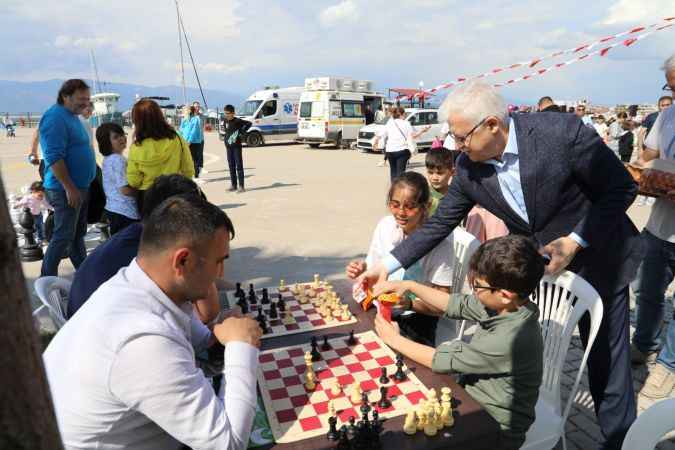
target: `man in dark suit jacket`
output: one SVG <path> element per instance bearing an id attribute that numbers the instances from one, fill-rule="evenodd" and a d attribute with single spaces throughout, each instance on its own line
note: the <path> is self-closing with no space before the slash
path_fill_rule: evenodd
<path id="1" fill-rule="evenodd" d="M 475 204 L 479 204 L 505 222 L 511 233 L 529 236 L 539 244 L 542 253 L 550 256 L 547 272 L 554 274 L 566 269 L 575 272 L 591 283 L 602 297 L 604 309 L 603 321 L 588 361 L 590 388 L 601 429 L 606 440 L 603 448 L 620 448 L 624 435 L 635 418 L 636 409 L 629 356 L 628 284 L 634 276 L 642 255 L 638 231 L 625 213 L 637 194 L 637 187 L 623 166 L 594 130 L 587 127 L 574 115 L 548 113 L 508 116 L 504 102 L 494 89 L 480 83 L 471 83 L 452 92 L 440 110 L 447 115 L 456 144 L 464 152 L 457 160 L 456 171 L 447 194 L 440 203 L 436 213 L 421 228 L 400 244 L 382 264 L 364 275 L 374 282 L 401 266 L 407 268 L 428 253 L 458 225 Z M 587 342 L 590 321 L 582 320 L 580 327 L 583 342 Z"/>

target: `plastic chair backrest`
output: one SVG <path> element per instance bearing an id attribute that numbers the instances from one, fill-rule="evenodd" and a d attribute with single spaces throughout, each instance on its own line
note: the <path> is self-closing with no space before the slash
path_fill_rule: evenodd
<path id="1" fill-rule="evenodd" d="M 596 290 L 586 280 L 571 272 L 565 271 L 556 276 L 544 276 L 531 300 L 538 305 L 540 312 L 539 321 L 544 341 L 544 370 L 542 384 L 540 388 L 540 398 L 555 408 L 556 412 L 561 415 L 564 423 L 574 400 L 578 386 L 592 346 L 600 326 L 603 314 L 603 307 L 601 299 Z M 588 342 L 573 386 L 565 409 L 561 413 L 560 385 L 563 368 L 572 337 L 579 321 L 586 312 L 590 312 L 590 329 Z"/>
<path id="2" fill-rule="evenodd" d="M 675 398 L 669 398 L 654 404 L 639 415 L 628 431 L 622 445 L 622 450 L 650 450 L 655 448 L 662 436 L 670 431 L 675 429 Z"/>
<path id="3" fill-rule="evenodd" d="M 469 267 L 469 262 L 472 256 L 481 244 L 479 240 L 472 234 L 458 227 L 452 232 L 454 255 L 452 281 L 451 293 L 455 294 L 462 293 L 465 289 L 466 280 Z M 466 326 L 466 320 L 462 320 L 457 335 L 456 340 L 461 340 L 463 336 Z"/>
<path id="4" fill-rule="evenodd" d="M 70 281 L 62 278 L 51 276 L 38 278 L 35 282 L 35 290 L 43 305 L 48 309 L 56 327 L 59 329 L 66 323 L 66 312 L 67 298 L 69 294 L 71 285 Z"/>
<path id="5" fill-rule="evenodd" d="M 455 228 L 452 234 L 454 254 L 452 281 L 452 293 L 461 293 L 464 287 L 469 267 L 470 258 L 480 245 L 480 241 L 472 234 L 460 228 Z"/>

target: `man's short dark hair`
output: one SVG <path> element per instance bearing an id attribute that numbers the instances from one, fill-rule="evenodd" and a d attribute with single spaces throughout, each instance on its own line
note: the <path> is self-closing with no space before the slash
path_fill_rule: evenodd
<path id="1" fill-rule="evenodd" d="M 225 106 L 224 111 L 227 112 L 231 113 L 235 113 L 235 109 L 233 105 L 229 104 Z"/>
<path id="2" fill-rule="evenodd" d="M 80 79 L 69 79 L 63 83 L 58 93 L 57 100 L 57 104 L 64 105 L 64 97 L 73 95 L 76 91 L 81 90 L 88 90 L 90 89 L 86 82 Z"/>
<path id="3" fill-rule="evenodd" d="M 124 135 L 124 131 L 122 127 L 115 123 L 111 122 L 107 122 L 100 125 L 96 130 L 96 137 L 98 145 L 99 152 L 104 156 L 109 156 L 113 152 L 112 145 L 110 136 L 111 132 L 113 132 L 119 135 Z"/>
<path id="4" fill-rule="evenodd" d="M 145 218 L 151 215 L 154 209 L 163 202 L 169 198 L 176 195 L 189 194 L 200 196 L 206 201 L 206 198 L 195 182 L 191 179 L 179 174 L 172 174 L 168 175 L 162 175 L 156 178 L 151 186 L 145 193 L 143 199 L 143 209 L 140 215 Z"/>
<path id="5" fill-rule="evenodd" d="M 544 273 L 544 259 L 539 253 L 537 248 L 531 239 L 518 235 L 510 235 L 493 239 L 483 242 L 472 256 L 469 268 L 473 276 L 483 278 L 493 287 L 507 290 L 518 294 L 521 300 L 527 299 L 537 287 Z"/>
<path id="6" fill-rule="evenodd" d="M 549 96 L 545 96 L 541 98 L 540 98 L 537 104 L 540 106 L 545 102 L 549 102 L 553 104 L 555 104 L 554 103 L 553 99 Z"/>
<path id="7" fill-rule="evenodd" d="M 153 210 L 151 214 L 143 220 L 143 229 L 139 249 L 139 254 L 146 254 L 167 249 L 178 242 L 191 247 L 207 244 L 219 228 L 225 228 L 232 240 L 234 236 L 234 226 L 225 212 L 196 194 L 192 193 L 173 196 L 165 200 Z"/>
<path id="8" fill-rule="evenodd" d="M 431 149 L 426 153 L 425 160 L 425 164 L 427 169 L 432 170 L 432 169 L 439 170 L 452 170 L 454 166 L 454 160 L 452 151 L 443 147 L 439 148 Z"/>
<path id="9" fill-rule="evenodd" d="M 673 102 L 673 100 L 672 96 L 665 95 L 660 97 L 657 103 L 657 106 L 660 105 L 661 102 L 665 100 L 671 100 L 669 101 Z"/>

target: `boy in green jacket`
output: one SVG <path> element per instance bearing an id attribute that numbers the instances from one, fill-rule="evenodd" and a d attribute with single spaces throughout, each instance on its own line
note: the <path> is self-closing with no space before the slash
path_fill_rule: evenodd
<path id="1" fill-rule="evenodd" d="M 500 449 L 519 449 L 525 440 L 525 435 L 535 418 L 535 409 L 543 372 L 543 341 L 538 320 L 539 310 L 528 298 L 537 287 L 544 272 L 544 261 L 533 242 L 522 236 L 512 235 L 486 241 L 477 250 L 470 260 L 469 280 L 474 295 L 456 294 L 449 295 L 412 281 L 386 282 L 376 285 L 374 295 L 394 291 L 401 297 L 411 292 L 420 301 L 445 312 L 444 317 L 450 319 L 466 319 L 478 322 L 478 328 L 470 343 L 451 341 L 440 344 L 436 349 L 412 341 L 400 335 L 397 324 L 388 322 L 378 315 L 375 321 L 376 331 L 386 344 L 411 359 L 439 373 L 460 373 L 465 375 L 465 389 L 501 425 Z"/>

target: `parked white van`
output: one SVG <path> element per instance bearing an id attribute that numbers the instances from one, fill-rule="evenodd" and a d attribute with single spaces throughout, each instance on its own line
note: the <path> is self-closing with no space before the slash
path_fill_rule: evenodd
<path id="1" fill-rule="evenodd" d="M 435 137 L 440 135 L 442 125 L 438 120 L 438 110 L 432 109 L 405 108 L 405 120 L 409 121 L 415 133 L 418 132 L 425 126 L 430 125 L 430 129 L 418 137 L 416 141 L 419 150 L 431 148 L 432 143 Z M 373 149 L 372 145 L 375 135 L 384 128 L 386 121 L 390 119 L 387 117 L 380 123 L 374 123 L 361 128 L 359 131 L 357 142 L 357 148 L 362 151 L 367 152 L 371 151 L 382 152 L 384 148 L 385 144 L 384 140 L 379 140 L 377 148 Z"/>
<path id="2" fill-rule="evenodd" d="M 306 78 L 304 90 L 301 95 L 298 122 L 298 134 L 297 141 L 308 144 L 311 148 L 318 148 L 320 144 L 333 144 L 339 148 L 346 147 L 357 139 L 359 129 L 366 125 L 366 112 L 369 107 L 373 115 L 381 107 L 385 100 L 383 95 L 374 91 L 372 82 L 364 80 L 353 80 L 349 78 L 319 77 L 319 78 Z"/>
<path id="3" fill-rule="evenodd" d="M 300 96 L 303 91 L 303 87 L 289 87 L 285 88 L 268 88 L 255 92 L 247 98 L 243 104 L 236 112 L 237 116 L 252 123 L 251 127 L 247 133 L 246 143 L 250 146 L 260 146 L 271 142 L 294 141 L 297 135 L 298 113 Z M 222 141 L 224 127 L 221 126 L 220 137 Z"/>

